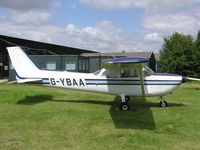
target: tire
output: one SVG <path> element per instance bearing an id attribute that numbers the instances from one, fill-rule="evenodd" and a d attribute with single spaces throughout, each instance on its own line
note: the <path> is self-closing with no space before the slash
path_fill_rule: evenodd
<path id="1" fill-rule="evenodd" d="M 162 107 L 167 107 L 168 105 L 169 104 L 165 101 L 160 101 L 159 106 Z"/>
<path id="2" fill-rule="evenodd" d="M 124 111 L 128 111 L 130 108 L 129 104 L 125 102 L 123 103 L 121 103 L 120 108 L 120 110 Z"/>

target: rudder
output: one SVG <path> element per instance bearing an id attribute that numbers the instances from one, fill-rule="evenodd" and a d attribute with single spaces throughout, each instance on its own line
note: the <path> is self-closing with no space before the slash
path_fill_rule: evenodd
<path id="1" fill-rule="evenodd" d="M 8 52 L 10 57 L 11 62 L 15 70 L 19 77 L 24 78 L 37 78 L 39 75 L 40 70 L 39 70 L 36 66 L 27 55 L 20 47 L 16 46 L 14 47 L 7 47 Z"/>

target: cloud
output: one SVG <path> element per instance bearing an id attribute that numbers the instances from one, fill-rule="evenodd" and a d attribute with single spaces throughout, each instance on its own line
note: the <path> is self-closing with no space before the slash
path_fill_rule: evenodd
<path id="1" fill-rule="evenodd" d="M 9 16 L 12 21 L 16 23 L 27 24 L 33 24 L 35 25 L 43 23 L 48 21 L 52 18 L 52 14 L 50 12 L 38 10 L 38 11 L 29 10 L 31 11 L 22 12 L 20 11 L 11 11 L 7 16 L 7 17 Z"/>
<path id="2" fill-rule="evenodd" d="M 199 0 L 191 0 L 193 1 L 182 0 L 181 4 L 179 0 L 167 0 L 163 1 L 157 0 L 108 0 L 104 1 L 100 0 L 79 0 L 79 2 L 90 7 L 101 10 L 124 9 L 130 9 L 139 8 L 143 10 L 142 20 L 142 30 L 133 33 L 129 32 L 124 33 L 123 28 L 112 24 L 115 24 L 108 20 L 103 20 L 91 26 L 86 26 L 81 28 L 72 23 L 60 25 L 52 24 L 52 20 L 56 15 L 50 11 L 50 7 L 56 7 L 59 3 L 55 0 L 46 0 L 40 1 L 38 0 L 27 2 L 27 0 L 18 0 L 14 1 L 8 0 L 2 0 L 0 3 L 0 7 L 9 8 L 6 12 L 0 15 L 0 33 L 3 34 L 27 39 L 51 43 L 68 46 L 105 52 L 118 51 L 149 51 L 147 50 L 157 51 L 161 48 L 163 39 L 162 37 L 167 36 L 176 31 L 184 33 L 195 34 L 200 27 Z"/>
<path id="3" fill-rule="evenodd" d="M 180 3 L 180 0 L 167 0 L 163 1 L 159 0 L 108 0 L 104 1 L 100 0 L 79 0 L 79 2 L 85 5 L 98 9 L 104 10 L 121 9 L 142 8 L 146 13 L 167 12 L 169 12 L 177 9 L 180 8 L 186 7 L 199 4 L 200 2 L 197 0 L 192 0 L 190 1 L 186 0 L 182 0 Z"/>
<path id="4" fill-rule="evenodd" d="M 200 27 L 199 23 L 200 18 L 199 13 L 200 1 L 198 0 L 182 0 L 180 3 L 180 0 L 163 0 L 165 1 L 157 0 L 108 0 L 104 1 L 100 0 L 79 0 L 79 2 L 85 5 L 92 7 L 96 9 L 106 10 L 119 9 L 132 9 L 139 8 L 143 10 L 143 14 L 142 23 L 144 30 L 149 33 L 155 33 L 153 32 L 160 33 L 160 35 L 163 35 L 170 34 L 173 32 L 181 32 L 191 34 L 189 33 L 194 34 Z M 150 38 L 146 36 L 145 38 L 146 40 Z"/>
<path id="5" fill-rule="evenodd" d="M 143 10 L 142 26 L 145 33 L 144 38 L 145 41 L 152 41 L 150 42 L 160 41 L 161 43 L 161 36 L 167 36 L 174 32 L 181 32 L 183 33 L 195 35 L 198 30 L 199 30 L 200 26 L 200 12 L 199 14 L 200 1 L 198 0 L 192 0 L 190 1 L 186 0 L 182 0 L 180 3 L 180 0 L 173 0 L 173 2 L 170 0 L 160 1 L 162 0 L 117 0 L 119 1 L 113 0 L 108 0 L 104 1 L 100 0 L 78 0 L 83 4 L 89 6 L 93 8 L 102 10 L 123 9 L 133 9 L 138 8 L 142 10 Z M 153 33 L 157 33 L 160 35 L 155 34 L 151 34 Z"/>
<path id="6" fill-rule="evenodd" d="M 96 9 L 108 10 L 112 9 L 121 8 L 125 9 L 135 7 L 145 7 L 142 5 L 146 4 L 142 2 L 144 1 L 136 0 L 108 0 L 104 1 L 100 0 L 79 0 L 82 4 L 87 5 L 91 7 L 98 8 Z"/>
<path id="7" fill-rule="evenodd" d="M 158 34 L 160 33 L 149 33 L 151 34 L 147 34 L 144 36 L 144 40 L 150 42 L 159 42 L 163 41 L 163 38 Z"/>
<path id="8" fill-rule="evenodd" d="M 166 13 L 170 13 L 174 12 L 179 11 L 180 8 L 184 8 L 187 9 L 187 8 L 192 6 L 195 5 L 199 4 L 200 2 L 193 0 L 180 0 L 182 1 L 178 0 L 163 0 L 165 1 L 157 0 L 142 0 L 144 4 L 142 8 L 143 8 L 146 14 L 146 15 L 157 14 L 157 13 L 161 14 Z"/>
<path id="9" fill-rule="evenodd" d="M 155 51 L 155 47 L 158 48 L 153 42 L 148 42 L 144 40 L 144 35 L 137 33 L 130 34 L 128 35 L 123 33 L 121 29 L 117 27 L 113 26 L 112 22 L 108 21 L 103 21 L 98 23 L 94 26 L 87 26 L 83 28 L 78 28 L 73 24 L 69 24 L 65 26 L 51 25 L 42 24 L 35 26 L 31 24 L 22 24 L 17 26 L 15 22 L 9 23 L 11 22 L 0 22 L 0 33 L 16 37 L 38 41 L 51 43 L 79 48 L 100 51 L 100 52 L 123 51 L 146 51 L 150 49 Z"/>
<path id="10" fill-rule="evenodd" d="M 185 14 L 187 13 L 178 13 L 174 14 L 158 15 L 146 16 L 143 21 L 143 26 L 148 29 L 155 30 L 153 31 L 158 31 L 162 33 L 170 34 L 171 32 L 175 32 L 175 31 L 184 33 L 193 34 L 197 32 L 200 27 L 200 17 L 199 13 Z"/>
<path id="11" fill-rule="evenodd" d="M 56 7 L 60 6 L 60 2 L 59 4 L 58 1 L 54 0 L 30 0 L 32 1 L 28 0 L 1 0 L 0 3 L 0 7 L 5 8 L 20 10 L 21 11 L 35 9 L 46 9 L 52 7 Z"/>

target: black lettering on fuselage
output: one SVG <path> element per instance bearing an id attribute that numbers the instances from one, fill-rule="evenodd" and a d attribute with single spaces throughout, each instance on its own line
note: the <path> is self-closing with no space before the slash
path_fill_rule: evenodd
<path id="1" fill-rule="evenodd" d="M 66 78 L 61 78 L 57 79 L 53 78 L 48 79 L 50 80 L 50 84 L 53 85 L 59 84 L 60 83 L 64 86 L 85 86 L 85 84 L 82 79 L 76 79 L 72 78 L 74 79 Z"/>
<path id="2" fill-rule="evenodd" d="M 50 78 L 50 81 L 51 85 L 56 85 L 55 79 L 54 78 Z"/>
<path id="3" fill-rule="evenodd" d="M 68 86 L 71 86 L 72 84 L 70 79 L 68 78 L 66 78 L 66 82 Z"/>
<path id="4" fill-rule="evenodd" d="M 83 83 L 82 79 L 80 79 L 79 84 L 79 86 L 85 86 L 84 81 Z"/>
<path id="5" fill-rule="evenodd" d="M 64 86 L 64 83 L 65 79 L 64 78 L 60 78 L 60 80 L 63 86 Z"/>
<path id="6" fill-rule="evenodd" d="M 73 81 L 73 86 L 78 86 L 78 84 L 74 78 Z"/>

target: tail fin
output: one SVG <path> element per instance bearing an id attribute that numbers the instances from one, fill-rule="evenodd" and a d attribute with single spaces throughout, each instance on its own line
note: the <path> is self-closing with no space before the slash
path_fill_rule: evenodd
<path id="1" fill-rule="evenodd" d="M 15 70 L 19 77 L 24 78 L 35 78 L 39 77 L 39 73 L 40 71 L 30 59 L 20 47 L 7 47 L 8 52 L 13 66 Z"/>

